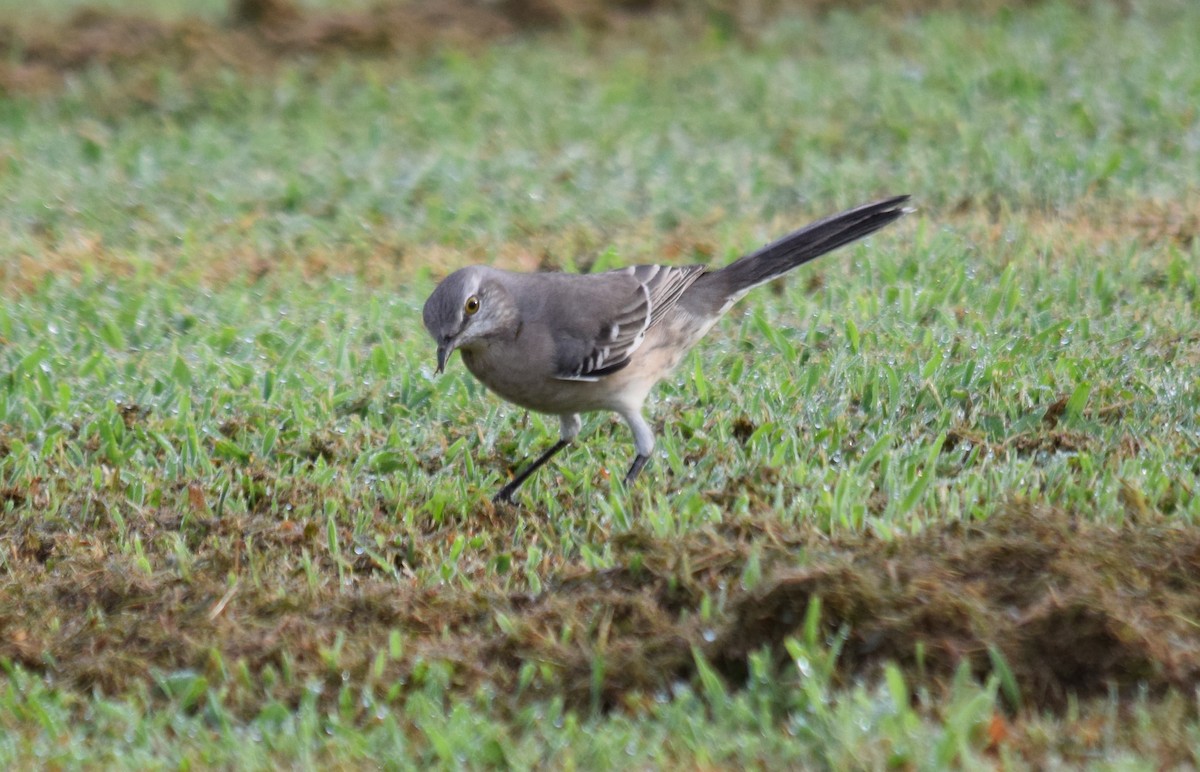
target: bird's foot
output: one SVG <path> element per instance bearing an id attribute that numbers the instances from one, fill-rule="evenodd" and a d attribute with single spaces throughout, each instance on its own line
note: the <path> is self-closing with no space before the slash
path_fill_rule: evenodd
<path id="1" fill-rule="evenodd" d="M 638 454 L 634 459 L 624 479 L 624 485 L 627 487 L 631 486 L 651 457 L 648 455 L 644 455 Z"/>

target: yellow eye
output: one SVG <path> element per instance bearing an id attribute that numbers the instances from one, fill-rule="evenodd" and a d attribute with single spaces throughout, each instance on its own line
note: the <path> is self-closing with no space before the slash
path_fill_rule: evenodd
<path id="1" fill-rule="evenodd" d="M 472 295 L 466 301 L 464 307 L 465 314 L 469 316 L 474 314 L 480 309 L 480 301 L 476 296 Z"/>

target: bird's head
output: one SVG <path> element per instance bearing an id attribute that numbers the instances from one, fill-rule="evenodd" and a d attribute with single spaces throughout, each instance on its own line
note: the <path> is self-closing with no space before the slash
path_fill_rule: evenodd
<path id="1" fill-rule="evenodd" d="M 449 356 L 455 349 L 468 348 L 485 338 L 507 331 L 515 320 L 509 295 L 494 274 L 495 270 L 482 266 L 471 266 L 454 272 L 441 282 L 427 300 L 422 311 L 425 326 L 437 345 L 437 372 L 441 373 Z"/>

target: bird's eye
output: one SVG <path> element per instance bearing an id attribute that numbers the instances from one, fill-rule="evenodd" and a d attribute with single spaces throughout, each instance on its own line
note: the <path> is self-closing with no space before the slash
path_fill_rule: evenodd
<path id="1" fill-rule="evenodd" d="M 469 316 L 474 314 L 480 309 L 480 301 L 476 296 L 472 295 L 466 301 L 464 305 L 464 313 Z"/>

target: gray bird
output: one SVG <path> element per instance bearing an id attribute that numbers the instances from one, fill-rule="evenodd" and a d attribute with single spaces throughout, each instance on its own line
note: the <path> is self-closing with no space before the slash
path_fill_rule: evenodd
<path id="1" fill-rule="evenodd" d="M 651 456 L 655 435 L 641 412 L 649 391 L 673 370 L 687 352 L 744 293 L 822 255 L 883 228 L 906 213 L 907 194 L 863 205 L 815 222 L 716 271 L 704 266 L 641 265 L 596 274 L 516 273 L 485 266 L 471 266 L 455 271 L 439 284 L 423 306 L 423 321 L 437 345 L 437 373 L 441 373 L 451 352 L 458 349 L 467 368 L 483 384 L 505 400 L 533 411 L 560 417 L 560 439 L 499 490 L 493 501 L 507 503 L 525 480 L 579 434 L 582 412 L 615 411 L 626 421 L 634 436 L 636 455 L 624 479 L 626 486 L 634 481 Z"/>

